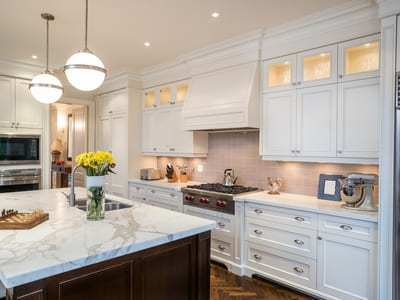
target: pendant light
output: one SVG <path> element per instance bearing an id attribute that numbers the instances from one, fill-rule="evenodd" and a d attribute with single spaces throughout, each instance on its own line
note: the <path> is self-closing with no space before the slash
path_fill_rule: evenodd
<path id="1" fill-rule="evenodd" d="M 29 88 L 31 93 L 36 100 L 43 103 L 52 103 L 60 99 L 63 93 L 63 87 L 61 83 L 48 69 L 48 63 L 49 41 L 49 21 L 53 21 L 55 19 L 53 15 L 46 13 L 42 13 L 41 17 L 46 20 L 46 70 L 32 79 L 31 83 L 29 84 Z"/>
<path id="2" fill-rule="evenodd" d="M 80 90 L 86 91 L 90 91 L 95 89 L 99 87 L 103 82 L 106 74 L 106 70 L 103 64 L 100 59 L 91 52 L 87 47 L 88 16 L 88 0 L 86 0 L 86 13 L 85 36 L 85 48 L 77 53 L 73 55 L 68 59 L 64 68 L 64 72 L 69 82 L 76 88 Z"/>

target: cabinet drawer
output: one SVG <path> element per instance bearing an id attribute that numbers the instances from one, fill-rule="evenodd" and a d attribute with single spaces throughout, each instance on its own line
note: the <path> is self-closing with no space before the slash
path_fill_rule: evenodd
<path id="1" fill-rule="evenodd" d="M 277 249 L 292 253 L 296 255 L 299 255 L 315 259 L 316 257 L 316 231 L 307 229 L 293 230 L 294 228 L 288 225 L 282 224 L 273 224 L 254 219 L 246 222 L 246 240 L 253 242 Z"/>
<path id="2" fill-rule="evenodd" d="M 317 218 L 315 214 L 308 212 L 290 209 L 280 208 L 267 205 L 258 204 L 252 203 L 248 203 L 246 207 L 246 216 L 252 218 L 256 218 L 265 220 L 273 222 L 277 222 L 303 228 L 313 229 L 317 229 Z"/>
<path id="3" fill-rule="evenodd" d="M 216 223 L 216 227 L 213 231 L 227 235 L 233 235 L 234 217 L 235 216 L 227 214 L 208 210 L 192 206 L 185 205 L 184 208 L 184 213 L 204 218 L 215 221 Z"/>
<path id="4" fill-rule="evenodd" d="M 149 196 L 167 200 L 176 202 L 180 195 L 182 195 L 182 193 L 174 190 L 165 189 L 161 189 L 152 187 L 146 187 L 146 191 Z"/>
<path id="5" fill-rule="evenodd" d="M 144 195 L 147 191 L 145 186 L 137 184 L 131 183 L 129 183 L 129 192 L 130 196 L 140 195 Z"/>
<path id="6" fill-rule="evenodd" d="M 312 259 L 302 257 L 287 253 L 274 249 L 266 247 L 262 247 L 252 243 L 248 243 L 248 246 L 246 250 L 246 264 L 253 269 L 260 271 L 260 274 L 279 278 L 304 285 L 312 288 L 316 288 L 316 261 Z"/>
<path id="7" fill-rule="evenodd" d="M 211 254 L 214 256 L 222 258 L 231 260 L 233 256 L 232 252 L 233 250 L 233 241 L 230 239 L 214 237 L 212 234 L 211 241 Z"/>
<path id="8" fill-rule="evenodd" d="M 328 215 L 318 215 L 318 231 L 337 234 L 342 236 L 354 238 L 368 241 L 377 242 L 377 223 L 353 219 L 349 218 L 332 216 Z"/>

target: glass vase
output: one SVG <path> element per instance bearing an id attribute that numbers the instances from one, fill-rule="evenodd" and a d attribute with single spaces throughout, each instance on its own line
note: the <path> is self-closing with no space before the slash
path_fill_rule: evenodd
<path id="1" fill-rule="evenodd" d="M 105 195 L 104 186 L 105 176 L 86 176 L 87 198 L 87 220 L 97 220 L 104 219 L 105 213 Z"/>

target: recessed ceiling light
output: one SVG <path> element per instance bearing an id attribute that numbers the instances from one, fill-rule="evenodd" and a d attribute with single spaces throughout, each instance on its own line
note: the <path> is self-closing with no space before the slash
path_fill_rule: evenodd
<path id="1" fill-rule="evenodd" d="M 214 12 L 210 15 L 214 18 L 218 18 L 220 15 L 220 13 L 218 12 Z"/>
<path id="2" fill-rule="evenodd" d="M 32 55 L 31 58 L 34 59 L 38 59 L 38 56 L 36 55 Z"/>
<path id="3" fill-rule="evenodd" d="M 144 42 L 144 46 L 147 47 L 151 46 L 152 45 L 148 42 Z"/>

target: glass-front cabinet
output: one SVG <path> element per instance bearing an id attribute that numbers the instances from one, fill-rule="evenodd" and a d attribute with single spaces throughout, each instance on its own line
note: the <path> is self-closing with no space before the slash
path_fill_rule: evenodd
<path id="1" fill-rule="evenodd" d="M 157 108 L 166 107 L 170 105 L 181 104 L 185 101 L 187 94 L 189 85 L 188 81 L 181 81 L 176 83 L 147 89 L 143 91 L 143 107 L 145 110 L 149 109 L 153 109 Z"/>
<path id="2" fill-rule="evenodd" d="M 380 34 L 361 38 L 345 42 L 339 44 L 338 51 L 339 58 L 338 73 L 338 81 L 347 81 L 367 78 L 378 77 L 379 75 L 380 49 Z"/>
<path id="3" fill-rule="evenodd" d="M 296 87 L 296 55 L 289 55 L 269 60 L 264 62 L 264 91 L 270 91 L 268 92 L 293 89 Z"/>

